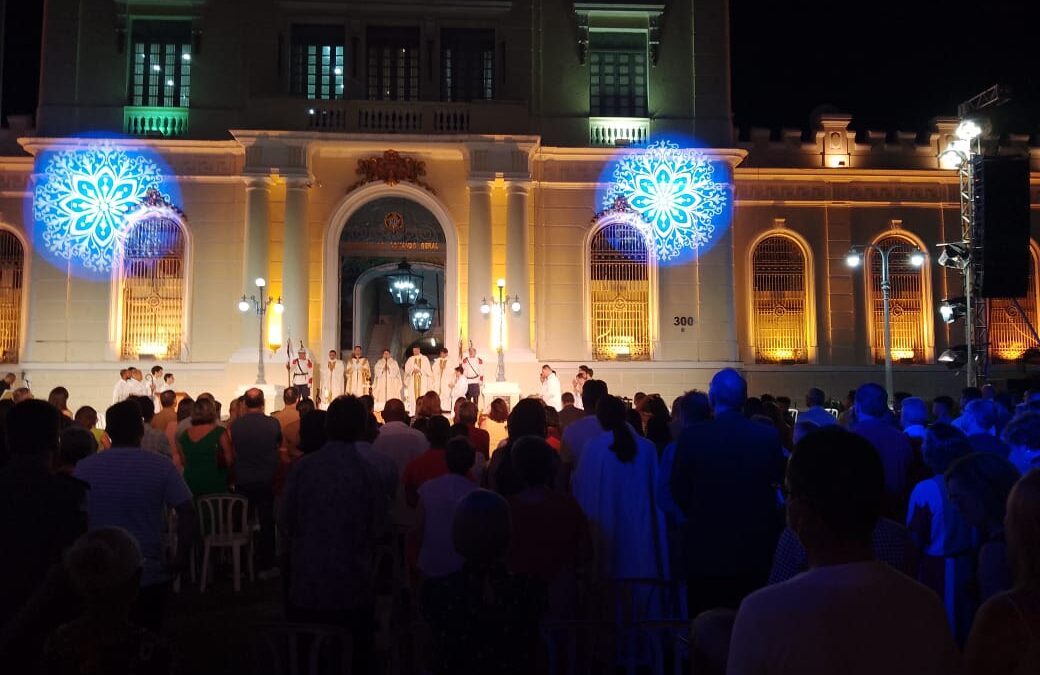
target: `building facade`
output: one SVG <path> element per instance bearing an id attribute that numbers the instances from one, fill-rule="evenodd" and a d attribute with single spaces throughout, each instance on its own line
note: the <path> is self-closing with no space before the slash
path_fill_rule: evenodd
<path id="1" fill-rule="evenodd" d="M 46 13 L 38 118 L 0 158 L 0 325 L 4 359 L 41 391 L 63 383 L 76 404 L 106 405 L 120 366 L 161 362 L 188 392 L 212 391 L 223 401 L 255 377 L 259 344 L 264 344 L 268 382 L 284 384 L 285 341 L 303 342 L 315 357 L 361 344 L 372 359 L 386 346 L 399 358 L 409 346 L 476 346 L 488 362 L 503 344 L 509 379 L 534 392 L 540 363 L 552 363 L 566 383 L 579 363 L 587 363 L 618 392 L 657 391 L 668 397 L 705 384 L 719 366 L 745 370 L 753 389 L 798 397 L 813 384 L 835 394 L 882 374 L 879 262 L 870 256 L 857 271 L 844 264 L 850 245 L 902 242 L 927 254 L 921 269 L 892 258 L 892 325 L 896 388 L 927 395 L 959 389 L 965 378 L 934 362 L 938 353 L 963 341 L 963 327 L 940 321 L 935 302 L 959 294 L 960 274 L 938 265 L 936 244 L 960 239 L 958 175 L 938 161 L 957 120 L 937 120 L 932 134 L 854 134 L 848 115 L 823 113 L 814 133 L 753 131 L 742 140 L 732 128 L 727 1 L 477 0 L 350 2 L 49 0 Z M 702 154 L 732 184 L 732 213 L 707 246 L 678 263 L 664 264 L 626 213 L 601 199 L 613 163 L 662 138 L 694 138 Z M 81 275 L 67 246 L 57 262 L 39 204 L 47 157 L 113 150 L 154 155 L 174 190 L 140 201 L 103 274 Z M 1012 303 L 995 300 L 990 307 L 996 377 L 1020 373 L 1014 360 L 1035 344 Z M 432 330 L 417 334 L 389 295 L 386 278 L 404 259 L 421 278 L 422 294 L 436 310 Z M 262 317 L 235 307 L 260 276 L 285 310 Z M 1033 209 L 1040 201 L 1040 150 L 1014 137 L 1005 143 L 1031 155 Z M 498 297 L 498 278 L 521 310 L 481 313 L 481 306 Z M 1033 287 L 1020 306 L 1035 319 L 1038 295 Z"/>

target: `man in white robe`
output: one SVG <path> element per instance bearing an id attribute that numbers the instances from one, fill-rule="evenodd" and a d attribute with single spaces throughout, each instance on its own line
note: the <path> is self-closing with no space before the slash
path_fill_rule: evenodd
<path id="1" fill-rule="evenodd" d="M 454 413 L 455 408 L 455 404 L 458 399 L 466 397 L 468 388 L 468 382 L 465 376 L 462 365 L 454 367 L 452 385 L 450 395 L 450 405 Z M 449 405 L 442 398 L 442 406 Z"/>
<path id="2" fill-rule="evenodd" d="M 560 381 L 555 371 L 548 365 L 543 365 L 540 376 L 541 383 L 540 390 L 540 397 L 547 406 L 552 407 L 558 411 L 562 408 L 562 394 Z"/>
<path id="3" fill-rule="evenodd" d="M 442 347 L 437 358 L 432 365 L 432 376 L 433 384 L 431 388 L 438 393 L 441 401 L 442 412 L 450 415 L 453 408 L 454 401 L 452 394 L 455 372 L 449 361 L 447 348 Z"/>
<path id="4" fill-rule="evenodd" d="M 354 348 L 353 353 L 345 368 L 346 376 L 346 393 L 359 397 L 370 393 L 372 378 L 371 369 L 368 360 L 362 356 L 362 347 L 357 344 Z"/>
<path id="5" fill-rule="evenodd" d="M 129 375 L 130 371 L 129 369 L 121 369 L 119 372 L 119 379 L 113 390 L 113 404 L 121 402 L 127 399 L 130 395 Z"/>
<path id="6" fill-rule="evenodd" d="M 327 410 L 331 401 L 344 393 L 344 365 L 337 350 L 331 349 L 328 355 L 328 360 L 324 366 L 321 376 L 321 409 Z"/>
<path id="7" fill-rule="evenodd" d="M 412 354 L 405 363 L 405 404 L 410 415 L 415 416 L 417 400 L 432 389 L 432 371 L 430 361 L 421 351 L 419 347 L 412 347 Z"/>
<path id="8" fill-rule="evenodd" d="M 375 402 L 374 407 L 375 411 L 382 411 L 387 401 L 393 399 L 401 399 L 403 385 L 400 367 L 391 357 L 389 349 L 383 349 L 382 358 L 375 363 L 373 395 Z"/>

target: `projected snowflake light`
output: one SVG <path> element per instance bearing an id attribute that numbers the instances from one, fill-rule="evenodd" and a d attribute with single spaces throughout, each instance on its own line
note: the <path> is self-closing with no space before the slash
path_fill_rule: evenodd
<path id="1" fill-rule="evenodd" d="M 607 209 L 619 197 L 624 197 L 628 203 L 641 217 L 653 243 L 658 260 L 666 261 L 709 244 L 715 231 L 717 219 L 725 213 L 729 205 L 729 184 L 714 181 L 715 167 L 702 154 L 666 141 L 650 144 L 645 150 L 625 156 L 617 162 L 611 177 L 612 185 L 603 197 L 602 206 Z"/>
<path id="2" fill-rule="evenodd" d="M 79 149 L 55 151 L 43 157 L 43 168 L 34 192 L 33 215 L 38 227 L 42 227 L 41 239 L 48 251 L 56 257 L 73 262 L 92 272 L 103 272 L 110 269 L 113 259 L 131 224 L 128 214 L 139 206 L 151 189 L 160 189 L 163 176 L 157 163 L 142 154 L 134 154 L 114 145 L 102 144 Z"/>

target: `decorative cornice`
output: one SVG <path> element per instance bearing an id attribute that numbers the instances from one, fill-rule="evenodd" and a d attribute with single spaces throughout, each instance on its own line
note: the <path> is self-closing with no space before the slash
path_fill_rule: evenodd
<path id="1" fill-rule="evenodd" d="M 127 214 L 128 218 L 134 220 L 138 220 L 150 214 L 157 215 L 168 215 L 176 218 L 182 221 L 187 220 L 184 212 L 176 205 L 171 202 L 158 190 L 154 188 L 149 188 L 146 192 L 145 196 L 141 201 L 137 207 Z"/>
<path id="2" fill-rule="evenodd" d="M 421 179 L 426 175 L 425 162 L 411 157 L 402 156 L 396 150 L 385 150 L 381 156 L 377 155 L 358 160 L 357 169 L 357 174 L 363 178 L 348 188 L 348 193 L 367 184 L 374 182 L 382 182 L 391 186 L 396 185 L 402 181 L 408 182 L 423 188 L 432 194 L 436 194 L 434 189 Z"/>

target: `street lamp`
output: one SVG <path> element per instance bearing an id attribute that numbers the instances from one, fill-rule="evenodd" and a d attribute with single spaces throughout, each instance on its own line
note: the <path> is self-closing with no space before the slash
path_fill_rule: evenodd
<path id="1" fill-rule="evenodd" d="M 243 313 L 248 312 L 250 308 L 254 308 L 258 317 L 259 327 L 258 366 L 256 384 L 261 385 L 266 385 L 263 354 L 264 350 L 264 317 L 273 301 L 275 313 L 280 314 L 284 312 L 284 306 L 280 297 L 276 301 L 269 296 L 265 299 L 266 280 L 259 276 L 255 281 L 255 285 L 259 290 L 259 299 L 254 294 L 247 297 L 244 293 L 238 304 L 238 309 Z"/>
<path id="2" fill-rule="evenodd" d="M 493 297 L 490 304 L 486 298 L 482 299 L 480 310 L 483 315 L 491 314 L 493 308 L 497 308 L 499 324 L 499 343 L 497 349 L 497 367 L 496 382 L 505 382 L 504 348 L 503 348 L 505 333 L 505 320 L 506 308 L 510 309 L 515 313 L 520 313 L 521 305 L 518 295 L 514 295 L 511 299 L 505 291 L 506 280 L 501 278 L 497 280 L 497 300 Z"/>
<path id="3" fill-rule="evenodd" d="M 866 251 L 872 250 L 880 256 L 881 262 L 881 287 L 883 299 L 883 332 L 885 363 L 885 389 L 891 402 L 893 394 L 891 327 L 890 303 L 891 285 L 889 271 L 889 263 L 890 255 L 894 252 L 901 251 L 907 253 L 910 264 L 915 267 L 921 267 L 925 260 L 924 254 L 917 248 L 901 243 L 884 246 L 873 244 L 851 248 L 846 257 L 846 262 L 849 267 L 855 268 L 860 265 Z"/>

